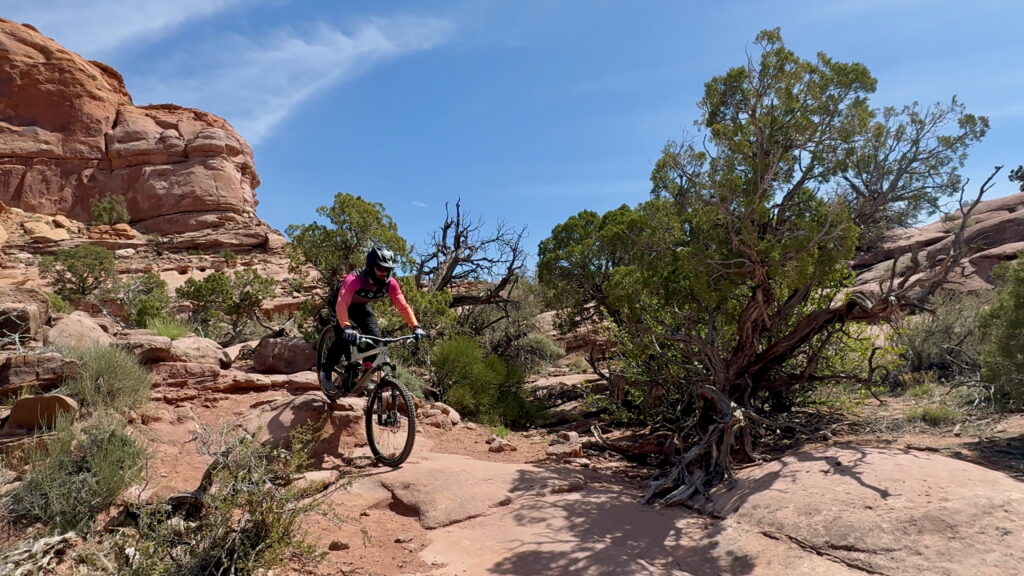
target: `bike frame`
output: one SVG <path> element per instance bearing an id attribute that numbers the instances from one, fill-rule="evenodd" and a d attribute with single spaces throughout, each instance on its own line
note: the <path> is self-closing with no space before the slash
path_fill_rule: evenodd
<path id="1" fill-rule="evenodd" d="M 416 340 L 416 336 L 412 335 L 393 338 L 379 338 L 372 336 L 360 335 L 359 339 L 350 348 L 351 357 L 346 364 L 359 363 L 363 359 L 374 355 L 378 355 L 369 369 L 365 370 L 361 377 L 357 379 L 349 395 L 355 395 L 365 390 L 373 375 L 383 368 L 387 368 L 393 373 L 396 367 L 393 363 L 389 362 L 389 353 L 392 347 L 398 344 L 404 344 Z M 374 344 L 377 347 L 358 353 L 358 346 L 364 343 Z M 344 377 L 343 367 L 336 366 L 333 370 Z"/>

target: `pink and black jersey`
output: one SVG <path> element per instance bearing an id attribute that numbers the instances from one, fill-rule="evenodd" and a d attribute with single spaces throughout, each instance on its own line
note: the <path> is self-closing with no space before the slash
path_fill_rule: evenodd
<path id="1" fill-rule="evenodd" d="M 342 282 L 335 310 L 339 324 L 344 327 L 351 325 L 348 312 L 349 305 L 371 303 L 388 296 L 402 317 L 411 328 L 417 326 L 418 322 L 412 309 L 406 301 L 399 283 L 394 277 L 389 278 L 383 287 L 379 287 L 372 281 L 365 277 L 365 271 L 360 269 L 345 276 Z"/>

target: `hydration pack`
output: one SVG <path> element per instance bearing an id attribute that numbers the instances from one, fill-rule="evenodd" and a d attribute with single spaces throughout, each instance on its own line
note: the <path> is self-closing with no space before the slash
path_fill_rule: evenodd
<path id="1" fill-rule="evenodd" d="M 331 288 L 326 297 L 326 304 L 331 314 L 333 314 L 336 308 L 337 301 L 340 294 L 342 279 L 340 278 L 336 278 L 333 283 Z"/>

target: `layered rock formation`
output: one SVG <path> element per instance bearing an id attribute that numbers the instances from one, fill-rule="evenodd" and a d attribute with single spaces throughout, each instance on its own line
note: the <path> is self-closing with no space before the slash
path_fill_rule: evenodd
<path id="1" fill-rule="evenodd" d="M 993 269 L 1000 263 L 1015 260 L 1024 248 L 1024 192 L 981 202 L 968 219 L 964 237 L 971 254 L 963 260 L 960 267 L 949 279 L 948 286 L 954 290 L 971 291 L 988 289 L 994 287 Z M 954 212 L 942 220 L 922 227 L 898 231 L 880 250 L 861 257 L 853 264 L 858 273 L 855 283 L 857 287 L 869 290 L 880 282 L 885 282 L 895 268 L 897 272 L 910 268 L 914 259 L 920 263 L 939 262 L 948 251 L 961 224 L 960 212 Z"/>
<path id="2" fill-rule="evenodd" d="M 250 147 L 225 120 L 202 111 L 168 104 L 135 107 L 119 73 L 103 63 L 85 60 L 42 35 L 32 26 L 0 19 L 0 202 L 32 212 L 52 215 L 61 213 L 79 221 L 90 221 L 90 202 L 101 195 L 118 194 L 125 196 L 133 227 L 145 233 L 182 234 L 218 228 L 236 237 L 229 245 L 260 246 L 268 241 L 277 242 L 280 236 L 255 216 L 255 189 L 259 184 Z"/>

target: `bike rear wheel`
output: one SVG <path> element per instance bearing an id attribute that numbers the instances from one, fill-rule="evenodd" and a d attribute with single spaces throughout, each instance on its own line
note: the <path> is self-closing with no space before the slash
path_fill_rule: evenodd
<path id="1" fill-rule="evenodd" d="M 416 419 L 415 407 L 412 395 L 398 382 L 388 379 L 382 379 L 372 392 L 367 402 L 365 418 L 366 434 L 371 452 L 378 461 L 387 466 L 398 467 L 409 457 L 415 441 Z"/>

